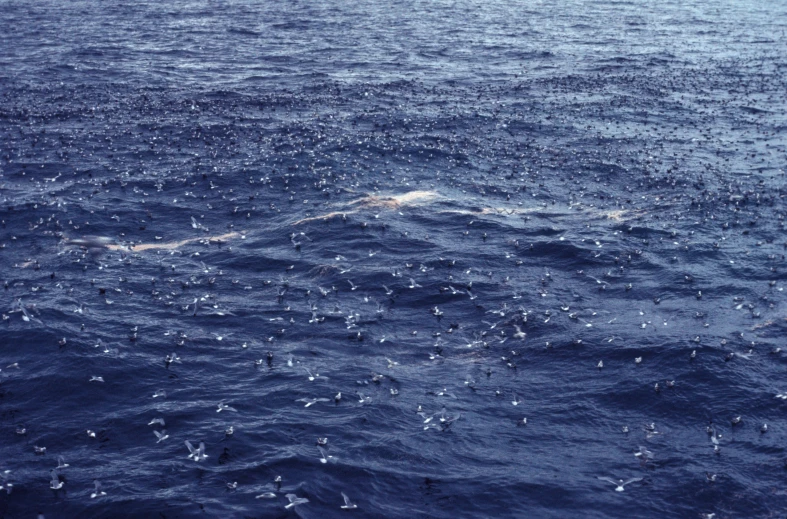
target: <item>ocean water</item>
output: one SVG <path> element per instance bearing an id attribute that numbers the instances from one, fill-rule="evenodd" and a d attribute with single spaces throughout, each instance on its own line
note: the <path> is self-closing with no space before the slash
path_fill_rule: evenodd
<path id="1" fill-rule="evenodd" d="M 786 516 L 786 408 L 787 302 L 785 298 L 787 119 L 787 7 L 783 2 L 502 1 L 214 1 L 128 2 L 9 0 L 0 12 L 0 385 L 0 518 L 216 517 L 539 518 L 744 518 Z M 206 460 L 191 460 L 185 442 L 204 443 Z M 632 481 L 621 491 L 600 477 Z M 288 493 L 309 500 L 289 508 Z M 343 491 L 358 508 L 343 509 Z"/>

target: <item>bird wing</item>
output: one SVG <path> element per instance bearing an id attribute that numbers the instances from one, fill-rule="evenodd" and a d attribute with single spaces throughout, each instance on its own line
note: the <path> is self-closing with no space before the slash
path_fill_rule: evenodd
<path id="1" fill-rule="evenodd" d="M 624 486 L 628 484 L 634 482 L 641 481 L 644 479 L 640 477 L 636 477 L 638 478 L 631 478 L 622 483 L 622 486 Z"/>
<path id="2" fill-rule="evenodd" d="M 101 483 L 97 480 L 94 480 L 95 492 L 96 493 L 98 494 L 101 487 Z"/>
<path id="3" fill-rule="evenodd" d="M 345 505 L 350 506 L 351 504 L 351 502 L 348 496 L 343 492 L 341 492 L 341 494 L 344 500 L 345 504 Z"/>
<path id="4" fill-rule="evenodd" d="M 444 422 L 442 423 L 447 426 L 458 420 L 462 415 L 461 414 L 461 413 L 454 417 L 446 418 Z"/>
<path id="5" fill-rule="evenodd" d="M 597 479 L 611 483 L 617 486 L 618 484 L 619 486 L 619 482 L 609 477 L 603 476 L 598 476 Z"/>
<path id="6" fill-rule="evenodd" d="M 59 478 L 57 473 L 55 469 L 52 469 L 50 473 L 52 485 L 58 485 L 59 483 Z"/>
<path id="7" fill-rule="evenodd" d="M 200 457 L 205 457 L 205 446 L 204 442 L 201 442 L 200 441 L 198 455 L 199 453 Z"/>
<path id="8" fill-rule="evenodd" d="M 191 454 L 192 455 L 194 455 L 196 452 L 195 448 L 193 446 L 189 440 L 186 440 L 185 443 Z"/>
<path id="9" fill-rule="evenodd" d="M 161 439 L 165 436 L 166 432 L 165 430 L 161 432 L 155 430 L 153 431 L 157 438 Z"/>
<path id="10" fill-rule="evenodd" d="M 327 398 L 317 398 L 316 397 L 315 402 L 326 402 L 331 401 Z"/>

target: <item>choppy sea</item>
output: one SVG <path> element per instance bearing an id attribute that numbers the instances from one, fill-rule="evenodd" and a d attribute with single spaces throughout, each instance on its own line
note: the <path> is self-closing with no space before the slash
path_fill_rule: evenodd
<path id="1" fill-rule="evenodd" d="M 361 1 L 175 0 L 168 2 L 6 0 L 0 8 L 0 518 L 366 517 L 371 518 L 768 518 L 786 515 L 787 303 L 785 296 L 787 124 L 787 4 L 749 1 Z M 186 441 L 207 456 L 195 462 Z"/>

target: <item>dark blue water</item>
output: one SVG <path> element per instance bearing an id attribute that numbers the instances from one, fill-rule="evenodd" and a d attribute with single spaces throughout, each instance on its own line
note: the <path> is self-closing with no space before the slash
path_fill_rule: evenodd
<path id="1" fill-rule="evenodd" d="M 787 304 L 785 293 L 787 122 L 787 9 L 782 2 L 434 2 L 272 2 L 268 1 L 64 2 L 11 0 L 0 7 L 0 272 L 4 283 L 0 329 L 0 484 L 0 517 L 148 517 L 611 518 L 782 517 L 785 513 L 786 406 Z M 189 460 L 185 441 L 205 443 L 205 461 Z M 601 478 L 636 479 L 621 492 Z M 309 500 L 287 510 L 287 493 Z M 359 508 L 341 510 L 343 491 Z M 91 497 L 97 479 L 106 495 Z"/>

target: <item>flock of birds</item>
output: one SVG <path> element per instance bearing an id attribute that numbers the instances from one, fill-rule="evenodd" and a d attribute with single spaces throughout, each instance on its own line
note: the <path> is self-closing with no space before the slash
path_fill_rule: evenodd
<path id="1" fill-rule="evenodd" d="M 574 312 L 569 304 L 562 304 L 553 310 L 527 311 L 522 303 L 516 306 L 503 302 L 499 307 L 488 309 L 478 300 L 480 291 L 472 281 L 462 282 L 457 273 L 447 275 L 446 284 L 439 285 L 435 293 L 451 298 L 464 298 L 482 313 L 477 325 L 463 323 L 463 330 L 475 329 L 470 340 L 453 347 L 474 350 L 508 350 L 501 358 L 505 366 L 514 373 L 523 348 L 533 347 L 527 329 L 549 323 L 557 312 L 590 328 L 596 326 L 589 320 L 600 317 L 598 312 Z M 376 306 L 376 316 L 381 319 L 401 293 L 415 293 L 427 290 L 424 286 L 434 268 L 409 262 L 390 272 L 397 285 L 381 284 L 377 287 L 363 286 L 345 276 L 355 268 L 345 255 L 338 254 L 329 269 L 334 276 L 334 282 L 327 288 L 319 286 L 303 289 L 309 310 L 302 312 L 310 324 L 322 324 L 327 317 L 342 317 L 350 340 L 361 341 L 370 335 L 365 310 L 348 310 L 338 303 L 343 292 L 368 305 Z M 74 265 L 82 265 L 87 269 L 112 270 L 111 261 L 142 260 L 132 244 L 112 249 L 114 241 L 101 237 L 85 236 L 77 239 L 64 238 L 62 254 L 66 254 Z M 181 314 L 187 319 L 204 315 L 235 316 L 232 312 L 221 306 L 213 296 L 203 296 L 182 307 Z M 415 412 L 422 421 L 423 429 L 447 430 L 463 415 L 449 413 L 444 405 L 438 413 L 427 413 L 420 404 Z M 23 297 L 17 297 L 8 312 L 2 315 L 5 322 L 18 318 L 22 323 L 43 324 L 38 306 L 27 303 Z M 445 361 L 447 339 L 461 328 L 453 322 L 440 331 L 433 332 L 434 344 L 433 351 L 428 353 L 429 361 Z M 293 304 L 286 302 L 294 287 L 290 281 L 282 280 L 276 291 L 277 306 L 287 314 Z M 61 474 L 69 465 L 59 455 L 58 466 L 51 470 L 49 488 L 55 492 L 64 489 L 65 481 Z M 188 451 L 187 459 L 200 463 L 210 459 L 203 440 L 196 447 L 187 439 L 183 441 Z M 296 399 L 305 408 L 332 402 L 337 405 L 343 402 L 342 391 L 331 397 L 307 397 Z M 292 370 L 302 369 L 308 381 L 327 380 L 325 376 L 307 367 L 298 367 L 299 361 L 290 354 L 285 363 Z M 643 477 L 619 479 L 598 475 L 599 480 L 613 484 L 616 492 L 623 492 L 627 485 L 643 481 Z M 147 425 L 161 428 L 152 430 L 158 444 L 169 439 L 164 417 L 156 417 Z M 601 294 L 611 286 L 613 277 L 598 279 L 578 270 L 577 277 L 592 280 Z M 308 503 L 309 499 L 287 491 L 283 496 L 287 501 L 283 508 L 288 509 Z M 303 252 L 303 243 L 313 241 L 303 232 L 291 232 L 289 239 L 299 253 Z M 714 452 L 719 455 L 722 436 L 712 423 L 707 430 Z M 333 457 L 326 452 L 328 438 L 317 438 L 317 449 L 320 463 L 325 464 Z M 274 499 L 279 497 L 283 479 L 279 475 L 274 482 L 274 491 L 267 491 L 257 495 L 257 499 Z M 656 456 L 647 448 L 641 445 L 634 455 L 643 467 Z M 200 260 L 198 269 L 209 276 L 208 285 L 212 287 L 216 280 L 212 273 L 223 275 L 219 269 L 207 265 Z M 256 366 L 273 367 L 275 355 L 271 349 L 264 357 L 254 361 Z M 163 361 L 168 370 L 173 363 L 182 364 L 181 354 L 173 352 L 164 357 Z M 93 499 L 108 496 L 96 479 L 89 497 Z M 539 284 L 543 292 L 553 281 L 553 274 L 546 268 Z M 219 402 L 215 413 L 237 413 L 238 409 L 224 402 Z M 444 388 L 432 392 L 433 396 L 451 399 L 458 398 L 453 392 Z M 332 310 L 322 313 L 317 300 L 335 299 Z M 436 305 L 429 308 L 429 313 L 441 324 L 445 313 Z M 372 372 L 369 381 L 377 385 L 393 376 Z M 652 423 L 642 427 L 647 440 L 660 433 Z M 343 491 L 341 509 L 350 510 L 358 508 Z M 372 403 L 372 398 L 357 390 L 356 397 L 360 405 Z M 401 362 L 385 356 L 385 363 L 389 370 L 399 369 Z M 156 254 L 163 259 L 174 254 L 164 243 Z M 274 317 L 269 322 L 294 325 L 295 318 Z M 168 276 L 176 270 L 174 262 L 169 267 L 161 260 L 159 267 Z M 519 406 L 524 400 L 513 390 L 510 405 Z M 128 335 L 132 344 L 138 340 L 139 327 L 135 326 Z M 104 376 L 92 375 L 87 382 L 105 384 Z M 469 376 L 463 384 L 476 392 L 476 381 Z M 11 494 L 10 472 L 6 470 L 4 488 Z M 87 313 L 89 305 L 82 303 L 73 311 L 79 314 Z M 665 390 L 675 389 L 676 381 L 667 379 L 663 386 Z M 176 344 L 186 346 L 186 334 L 180 332 Z M 381 345 L 390 339 L 384 335 L 374 338 L 374 343 Z M 685 359 L 691 363 L 698 357 L 696 347 Z M 167 302 L 159 293 L 158 289 L 153 289 L 154 301 Z M 190 274 L 189 282 L 198 287 L 204 282 Z M 167 398 L 166 391 L 160 390 L 153 393 L 152 398 Z M 438 262 L 451 267 L 455 265 L 454 260 L 440 258 Z M 730 419 L 733 427 L 743 423 L 740 415 Z M 44 455 L 47 447 L 35 445 L 36 454 Z M 750 358 L 754 353 L 752 348 L 745 353 L 737 353 L 739 357 Z M 521 417 L 516 425 L 528 426 L 528 417 Z M 238 482 L 227 482 L 228 490 L 237 490 Z M 709 482 L 716 482 L 717 475 L 709 472 L 706 476 Z M 643 363 L 643 356 L 631 359 L 635 366 Z M 233 436 L 234 425 L 225 430 L 225 437 Z M 71 343 L 65 337 L 58 342 L 61 348 Z M 21 370 L 19 363 L 13 363 L 5 369 Z M 512 244 L 516 250 L 525 247 L 515 239 Z M 99 338 L 96 347 L 103 346 L 105 354 L 110 352 Z M 105 304 L 110 304 L 109 296 L 101 289 Z M 737 354 L 729 352 L 723 360 L 730 361 Z M 399 395 L 399 389 L 391 386 L 390 395 Z M 469 268 L 463 274 L 469 277 L 477 269 Z M 595 367 L 599 370 L 606 369 L 601 359 Z M 375 293 L 386 298 L 387 304 L 378 301 Z M 780 292 L 783 287 L 773 282 L 771 287 Z M 22 436 L 28 432 L 21 426 L 16 432 Z M 371 259 L 377 253 L 371 250 L 368 255 L 359 254 Z M 549 349 L 556 346 L 548 341 L 542 347 Z M 96 433 L 88 428 L 87 435 L 95 439 Z M 660 393 L 663 387 L 656 382 L 654 390 Z M 764 435 L 769 426 L 762 424 L 760 430 Z M 346 289 L 340 289 L 340 280 L 346 281 Z M 272 345 L 276 339 L 272 335 L 266 341 Z M 485 376 L 490 377 L 493 371 L 487 367 Z M 211 238 L 205 238 L 203 247 L 210 244 Z M 181 282 L 186 297 L 187 282 Z M 630 429 L 625 425 L 621 432 L 628 434 Z M 608 342 L 622 338 L 611 335 Z M 52 279 L 60 278 L 60 273 L 54 273 Z M 192 252 L 191 257 L 199 257 L 199 252 Z M 254 234 L 244 233 L 243 240 Z M 528 299 L 515 295 L 514 300 Z M 154 286 L 161 280 L 151 279 Z M 770 353 L 781 353 L 779 347 Z M 495 321 L 485 320 L 491 315 Z M 784 395 L 778 394 L 777 398 L 785 399 Z M 624 291 L 632 290 L 627 284 Z M 217 334 L 216 341 L 224 338 Z M 37 260 L 33 267 L 39 269 Z M 413 276 L 404 275 L 408 270 Z M 495 394 L 503 396 L 499 389 Z"/>
<path id="2" fill-rule="evenodd" d="M 529 400 L 516 377 L 538 355 L 571 349 L 585 352 L 570 361 L 571 371 L 603 375 L 624 365 L 614 348 L 665 328 L 691 329 L 680 349 L 680 363 L 780 361 L 785 304 L 781 270 L 785 246 L 784 130 L 769 112 L 741 109 L 751 104 L 783 106 L 787 80 L 779 73 L 760 78 L 758 64 L 750 62 L 751 75 L 708 74 L 705 68 L 681 68 L 681 77 L 592 72 L 580 78 L 533 78 L 523 68 L 505 82 L 458 87 L 414 81 L 393 85 L 318 84 L 312 93 L 268 92 L 241 106 L 199 95 L 170 98 L 132 91 L 117 97 L 110 88 L 72 89 L 70 99 L 52 84 L 31 92 L 0 91 L 0 104 L 19 109 L 2 121 L 2 268 L 7 308 L 1 315 L 7 334 L 47 328 L 57 318 L 69 323 L 55 345 L 61 353 L 81 347 L 110 359 L 145 340 L 155 345 L 155 363 L 167 368 L 160 385 L 173 373 L 191 370 L 199 332 L 213 345 L 231 343 L 246 355 L 244 368 L 288 373 L 293 405 L 313 413 L 327 406 L 372 406 L 383 398 L 407 402 L 413 430 L 454 434 L 487 396 L 509 412 L 518 433 L 532 430 L 547 417 L 526 415 Z M 341 340 L 366 347 L 355 363 L 369 374 L 350 389 L 338 360 L 326 371 L 292 353 L 291 331 L 317 329 L 307 340 Z M 656 456 L 647 443 L 665 436 L 650 420 L 626 455 L 636 473 L 587 476 L 587 484 L 619 493 L 650 484 Z M 220 458 L 208 440 L 167 429 L 168 415 L 152 417 L 150 443 L 178 442 L 178 462 L 203 467 Z M 70 465 L 59 455 L 57 466 L 48 470 L 48 488 L 59 495 L 79 485 L 89 500 L 113 499 L 113 484 L 66 479 Z M 280 475 L 250 491 L 259 500 L 278 500 L 287 511 L 311 503 L 303 490 Z M 590 85 L 595 92 L 610 85 L 644 94 L 651 121 L 638 115 L 639 104 L 624 94 L 602 104 L 577 98 Z M 713 415 L 695 429 L 711 460 L 720 459 L 728 437 Z M 643 383 L 649 397 L 678 393 L 684 380 L 663 370 Z M 223 429 L 224 440 L 243 430 L 242 394 L 237 400 L 214 402 L 216 414 L 238 420 Z M 340 453 L 325 434 L 308 447 L 319 467 L 336 463 Z M 2 365 L 0 383 L 12 384 L 39 360 L 32 357 Z M 714 296 L 714 275 L 741 276 L 742 294 Z M 128 326 L 127 341 L 103 335 L 92 324 L 97 316 Z M 712 91 L 739 92 L 723 100 L 679 96 L 698 82 Z M 343 491 L 329 499 L 337 510 L 365 510 Z M 98 371 L 83 380 L 98 392 L 109 386 L 110 376 Z M 12 469 L 1 470 L 0 485 L 9 495 L 18 483 Z M 690 111 L 681 125 L 653 124 L 652 119 Z M 638 349 L 624 363 L 643 371 L 650 359 Z M 735 431 L 749 419 L 742 409 L 723 419 Z M 161 319 L 170 329 L 152 339 L 145 322 Z M 168 386 L 148 393 L 155 406 L 173 397 Z M 78 441 L 100 440 L 102 431 L 91 424 Z M 73 108 L 83 125 L 66 125 L 65 105 Z M 779 428 L 757 420 L 760 437 L 767 438 Z M 15 425 L 16 436 L 27 438 L 38 424 Z M 225 481 L 227 492 L 243 493 L 243 481 Z M 142 305 L 126 304 L 136 292 L 151 295 Z M 231 337 L 216 322 L 241 322 Z M 31 453 L 46 458 L 48 447 L 35 441 Z M 707 469 L 704 480 L 715 486 L 721 474 Z M 427 99 L 439 99 L 430 114 L 420 112 Z M 740 109 L 732 129 L 724 114 Z M 422 374 L 436 367 L 445 374 L 435 379 Z M 47 489 L 47 471 L 41 470 L 40 487 Z M 472 371 L 457 384 L 456 370 Z M 778 391 L 774 403 L 787 400 L 787 392 Z M 575 129 L 574 118 L 588 123 L 585 129 Z M 618 425 L 626 438 L 636 429 Z"/>

